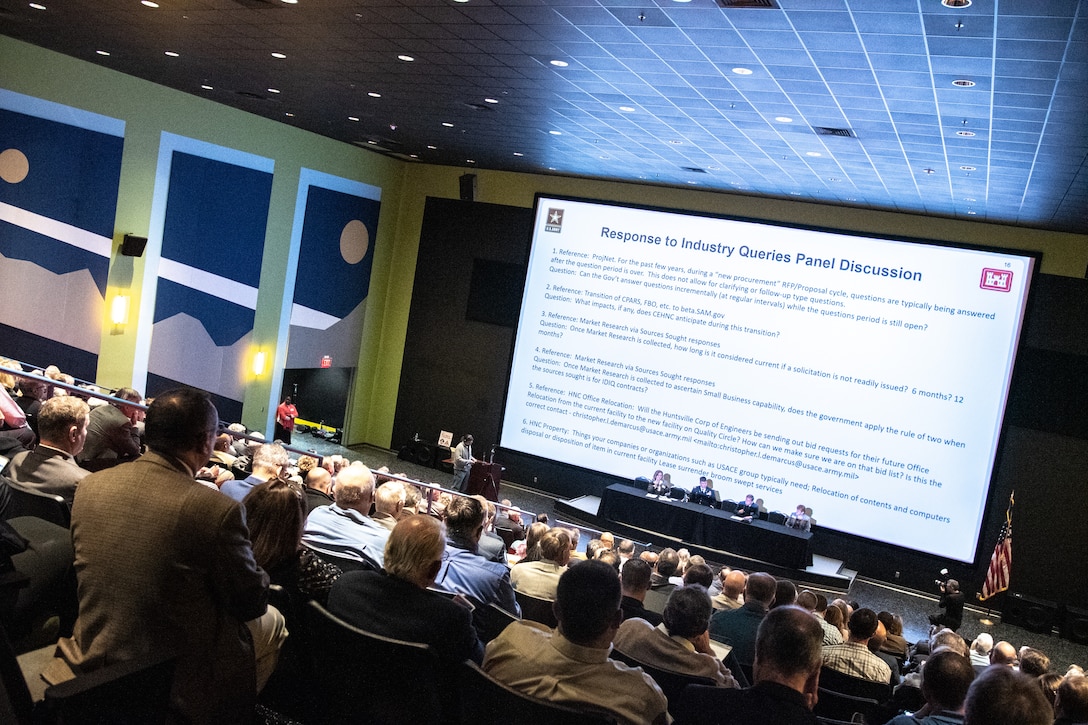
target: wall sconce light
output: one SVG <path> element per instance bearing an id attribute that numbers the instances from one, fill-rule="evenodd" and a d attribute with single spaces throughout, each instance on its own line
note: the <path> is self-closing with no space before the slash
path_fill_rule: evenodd
<path id="1" fill-rule="evenodd" d="M 264 373 L 266 361 L 266 353 L 263 351 L 257 351 L 253 358 L 253 371 L 254 375 L 259 377 Z"/>
<path id="2" fill-rule="evenodd" d="M 119 294 L 113 298 L 110 309 L 110 319 L 113 324 L 118 326 L 126 324 L 128 318 L 129 300 L 128 296 Z"/>

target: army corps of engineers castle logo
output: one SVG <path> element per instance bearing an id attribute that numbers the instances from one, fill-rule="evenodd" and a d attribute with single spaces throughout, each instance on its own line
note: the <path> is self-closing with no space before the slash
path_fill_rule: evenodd
<path id="1" fill-rule="evenodd" d="M 549 208 L 546 223 L 544 229 L 548 232 L 560 233 L 562 230 L 562 225 L 564 209 Z"/>

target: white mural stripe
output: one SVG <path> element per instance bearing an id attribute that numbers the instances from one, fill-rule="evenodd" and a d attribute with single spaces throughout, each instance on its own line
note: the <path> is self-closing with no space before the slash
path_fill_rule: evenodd
<path id="1" fill-rule="evenodd" d="M 112 239 L 79 228 L 5 203 L 0 202 L 0 220 L 85 250 L 108 259 L 111 255 L 112 247 Z"/>
<path id="2" fill-rule="evenodd" d="M 342 319 L 323 312 L 294 303 L 293 302 L 290 323 L 293 326 L 304 327 L 321 330 L 325 330 Z"/>
<path id="3" fill-rule="evenodd" d="M 257 301 L 258 289 L 212 273 L 163 257 L 159 263 L 158 275 L 159 277 L 250 309 L 255 310 Z"/>

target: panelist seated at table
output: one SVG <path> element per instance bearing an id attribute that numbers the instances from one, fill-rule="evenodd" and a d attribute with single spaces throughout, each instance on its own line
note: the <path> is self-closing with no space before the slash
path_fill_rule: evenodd
<path id="1" fill-rule="evenodd" d="M 671 482 L 667 479 L 665 475 L 661 470 L 656 470 L 654 475 L 647 488 L 648 493 L 654 495 L 669 495 L 671 488 Z"/>
<path id="2" fill-rule="evenodd" d="M 717 493 L 713 488 L 713 481 L 705 477 L 700 477 L 698 485 L 692 489 L 688 496 L 688 502 L 704 505 L 713 505 L 719 502 L 719 498 Z"/>
<path id="3" fill-rule="evenodd" d="M 739 504 L 735 512 L 736 515 L 749 520 L 759 515 L 759 507 L 752 494 L 748 494 L 743 502 Z"/>
<path id="4" fill-rule="evenodd" d="M 788 516 L 784 524 L 788 527 L 802 531 L 809 531 L 811 528 L 811 518 L 807 513 L 805 504 L 796 506 L 796 510 Z"/>

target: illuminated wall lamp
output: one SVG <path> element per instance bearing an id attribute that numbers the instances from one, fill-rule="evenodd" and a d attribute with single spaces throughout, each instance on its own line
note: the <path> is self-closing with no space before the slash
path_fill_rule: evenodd
<path id="1" fill-rule="evenodd" d="M 129 297 L 126 295 L 118 295 L 113 298 L 110 308 L 110 319 L 113 324 L 118 326 L 126 324 L 128 318 L 129 302 Z"/>
<path id="2" fill-rule="evenodd" d="M 260 376 L 265 372 L 266 354 L 264 351 L 259 351 L 254 354 L 253 361 L 252 370 L 255 376 Z"/>

